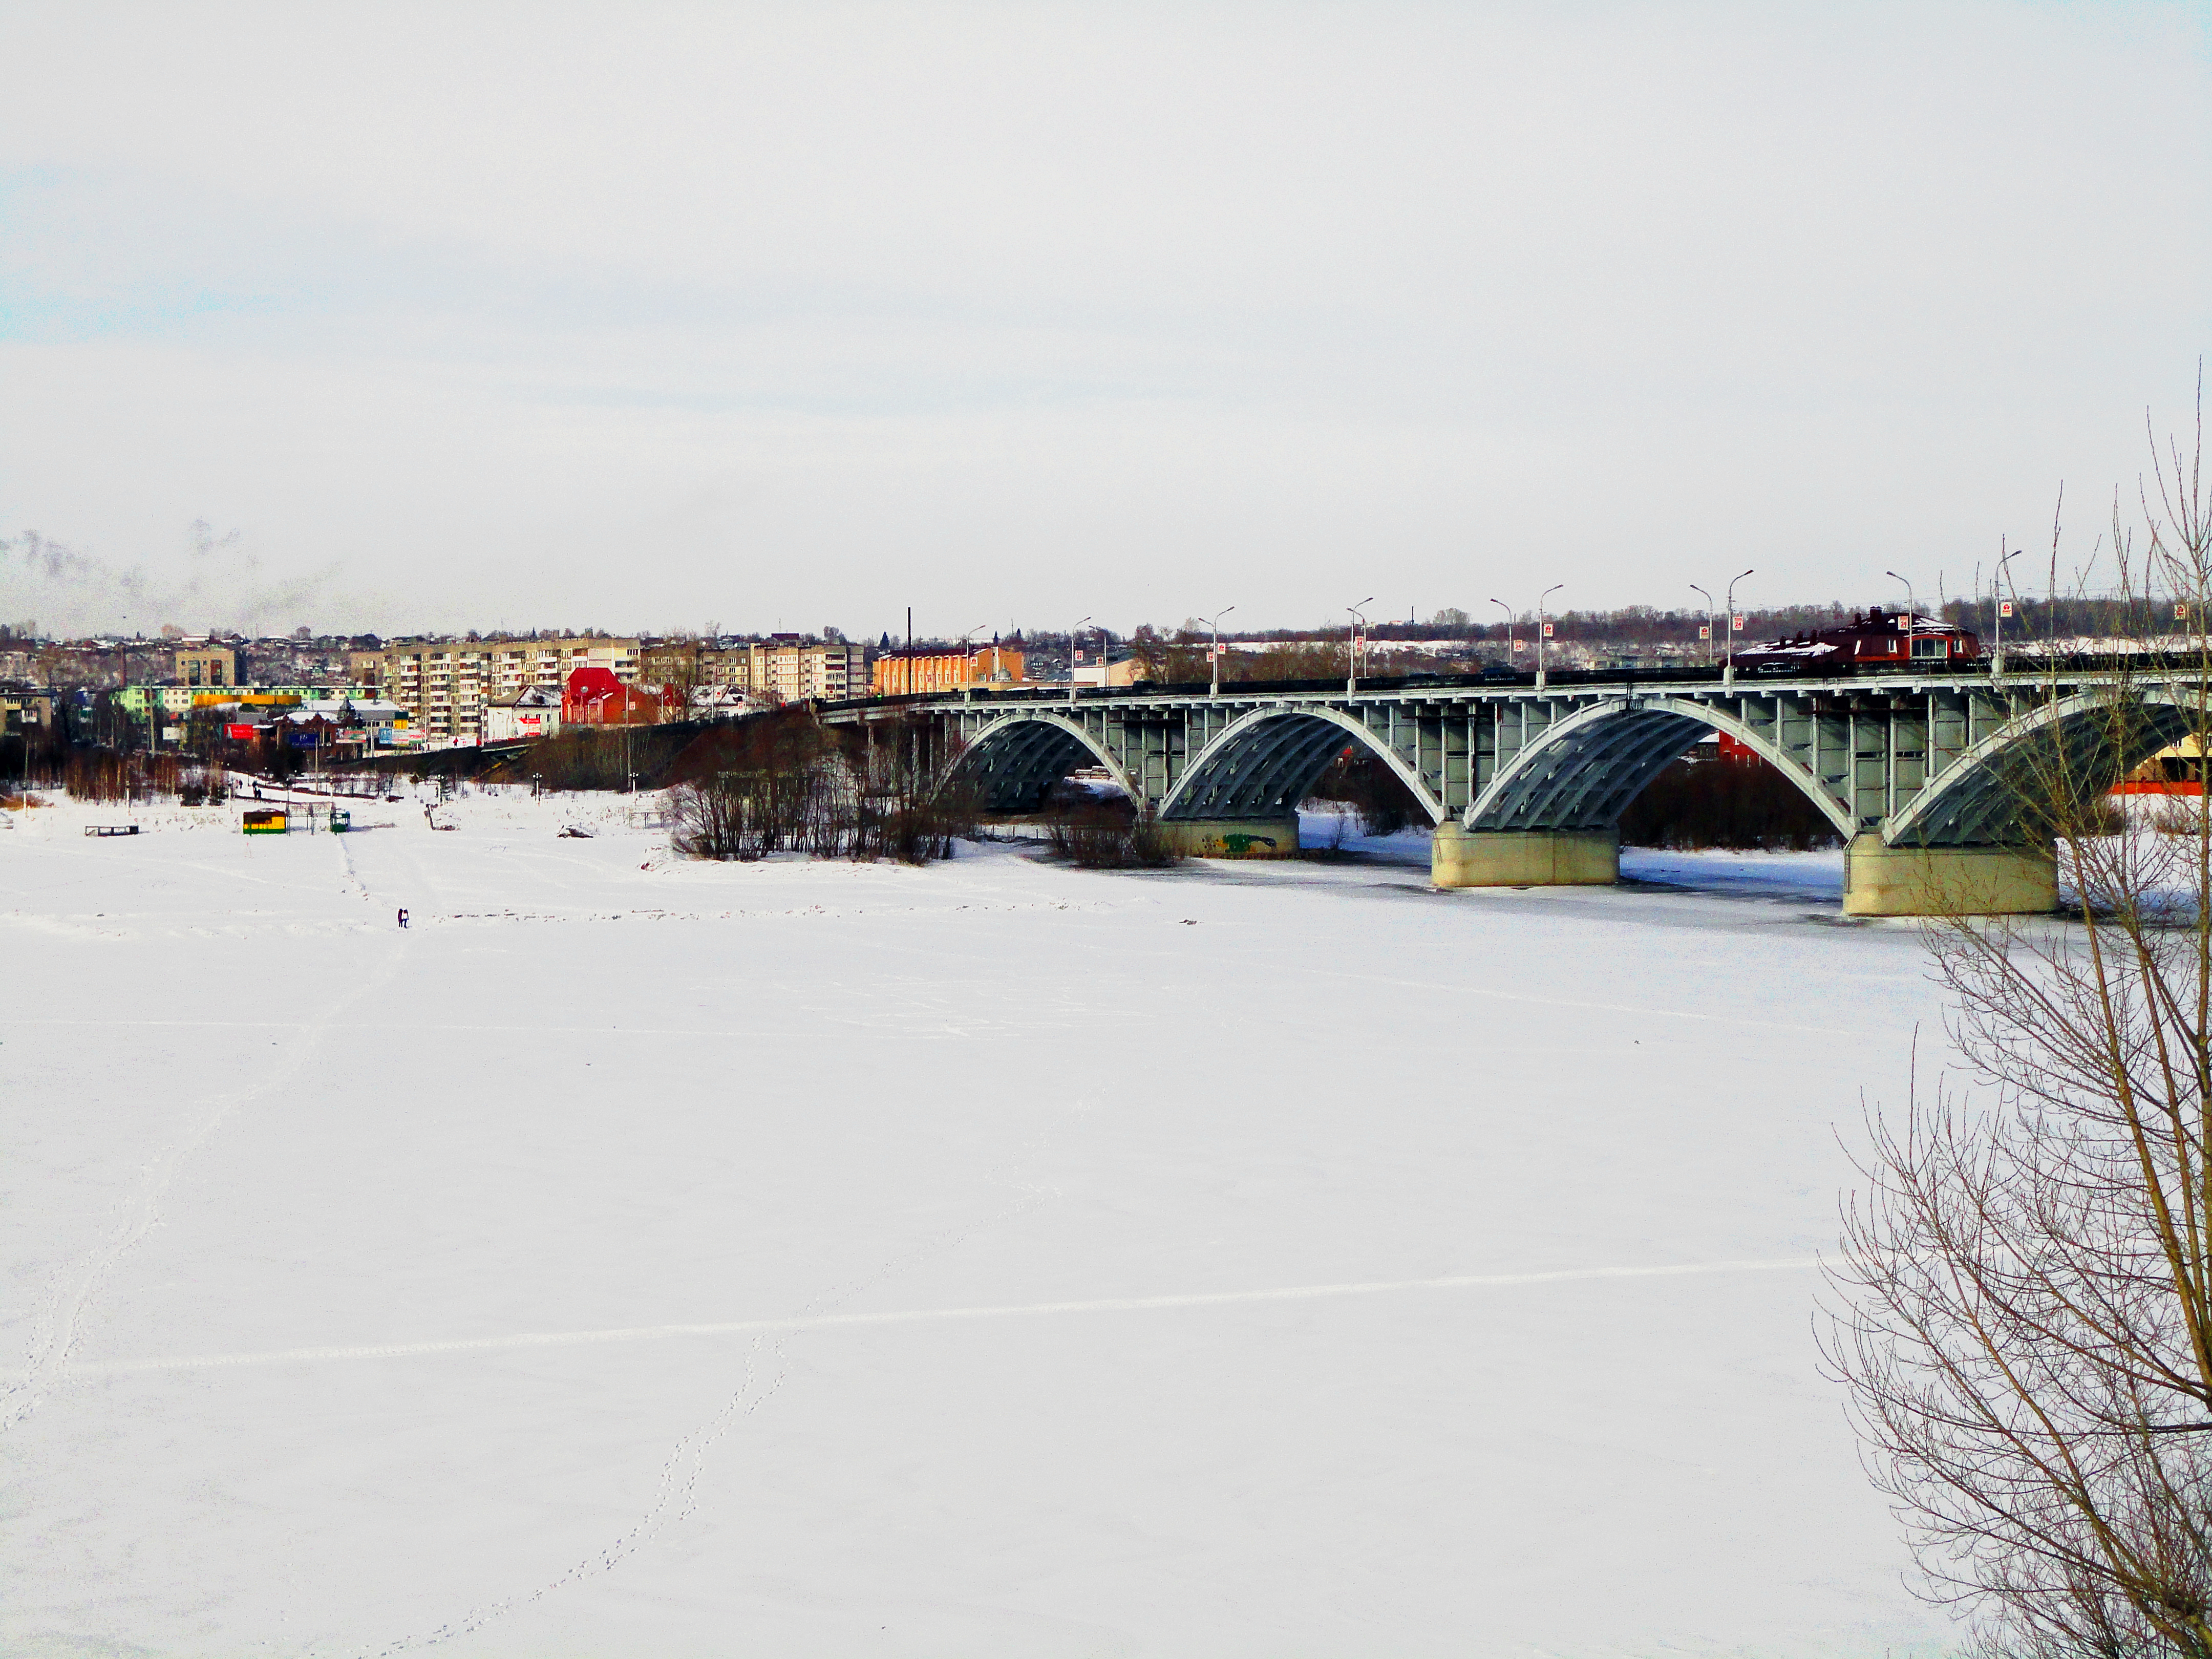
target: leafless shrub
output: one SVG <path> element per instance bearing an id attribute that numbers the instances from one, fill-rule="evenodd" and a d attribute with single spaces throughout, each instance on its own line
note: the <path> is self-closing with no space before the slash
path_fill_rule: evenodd
<path id="1" fill-rule="evenodd" d="M 842 743 L 803 714 L 791 720 L 772 716 L 754 731 L 718 734 L 714 754 L 754 763 L 692 777 L 672 791 L 675 848 L 690 857 L 746 860 L 786 850 L 865 860 L 888 858 L 919 864 L 951 856 L 957 838 L 974 834 L 975 806 L 951 757 L 931 752 L 929 731 L 919 722 L 901 722 Z"/>
<path id="2" fill-rule="evenodd" d="M 2193 837 L 2200 833 L 2202 806 L 2197 799 L 2168 798 L 2157 800 L 2148 815 L 2147 823 L 2152 833 L 2168 836 Z"/>
<path id="3" fill-rule="evenodd" d="M 1160 826 L 1151 818 L 1095 805 L 1054 815 L 1047 823 L 1047 842 L 1053 851 L 1082 868 L 1104 869 L 1164 867 L 1179 861 L 1180 856 Z"/>

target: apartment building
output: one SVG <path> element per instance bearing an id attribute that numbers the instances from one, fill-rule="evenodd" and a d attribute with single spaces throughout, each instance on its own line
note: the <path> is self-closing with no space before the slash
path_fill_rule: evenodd
<path id="1" fill-rule="evenodd" d="M 842 641 L 817 641 L 794 635 L 773 635 L 766 641 L 724 647 L 684 642 L 669 642 L 647 647 L 641 654 L 641 679 L 652 686 L 673 685 L 682 690 L 722 687 L 773 703 L 855 697 L 867 695 L 870 651 L 865 646 Z"/>
<path id="2" fill-rule="evenodd" d="M 557 699 L 574 669 L 603 668 L 626 685 L 638 681 L 639 641 L 635 639 L 573 637 L 393 643 L 380 650 L 349 654 L 352 680 L 408 710 L 428 746 L 482 742 L 489 706 L 534 688 L 549 688 Z"/>
<path id="3" fill-rule="evenodd" d="M 191 687 L 234 687 L 240 683 L 239 652 L 225 647 L 202 646 L 178 649 L 173 654 L 173 677 L 178 683 Z"/>

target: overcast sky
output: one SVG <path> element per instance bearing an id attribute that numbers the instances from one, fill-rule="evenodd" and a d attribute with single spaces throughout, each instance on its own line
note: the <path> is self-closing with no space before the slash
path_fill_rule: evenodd
<path id="1" fill-rule="evenodd" d="M 1490 605 L 1683 605 L 1749 565 L 1752 602 L 1895 598 L 1887 568 L 1957 592 L 2008 535 L 2044 545 L 2060 479 L 2082 550 L 2142 465 L 2144 410 L 2179 425 L 2212 334 L 2212 7 L 2150 4 L 1158 5 L 104 7 L 0 3 L 0 614 L 56 628 L 774 627 L 924 630 L 1176 620 L 1236 604 L 1237 623 L 1311 625 L 1370 593 L 1381 615 Z"/>

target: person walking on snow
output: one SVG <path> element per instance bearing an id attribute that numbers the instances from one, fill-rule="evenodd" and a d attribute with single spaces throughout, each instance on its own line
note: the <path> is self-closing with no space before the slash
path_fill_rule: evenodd
<path id="1" fill-rule="evenodd" d="M 409 912 L 404 908 L 398 909 L 397 917 L 398 927 L 403 930 L 407 929 L 409 923 Z"/>

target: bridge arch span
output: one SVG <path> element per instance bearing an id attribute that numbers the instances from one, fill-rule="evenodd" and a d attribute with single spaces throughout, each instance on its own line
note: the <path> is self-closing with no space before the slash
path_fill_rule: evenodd
<path id="1" fill-rule="evenodd" d="M 2036 838 L 2021 821 L 2023 802 L 2047 798 L 2051 782 L 2073 786 L 2078 808 L 2152 754 L 2183 738 L 2202 720 L 2201 698 L 2194 692 L 2154 686 L 2116 695 L 2112 687 L 2097 687 L 2045 702 L 1968 748 L 1883 828 L 1888 844 L 1939 848 L 2007 845 Z"/>
<path id="2" fill-rule="evenodd" d="M 1849 809 L 1803 763 L 1781 751 L 1764 735 L 1711 703 L 1661 696 L 1632 696 L 1587 706 L 1548 727 L 1501 768 L 1461 819 L 1468 830 L 1558 833 L 1607 830 L 1615 826 L 1629 804 L 1662 771 L 1711 732 L 1723 732 L 1760 756 L 1797 786 L 1847 841 L 1857 829 Z"/>
<path id="3" fill-rule="evenodd" d="M 1167 821 L 1258 820 L 1290 815 L 1350 740 L 1380 759 L 1412 793 L 1432 823 L 1442 822 L 1449 813 L 1417 771 L 1364 724 L 1332 708 L 1307 705 L 1256 708 L 1231 722 L 1184 767 L 1182 776 L 1160 804 L 1158 816 Z"/>
<path id="4" fill-rule="evenodd" d="M 986 811 L 1021 812 L 1038 811 L 1053 782 L 1089 764 L 1101 765 L 1133 800 L 1142 801 L 1142 795 L 1119 762 L 1078 723 L 1043 709 L 1023 709 L 1005 715 L 971 736 L 948 773 L 947 784 L 970 783 L 979 789 Z"/>

